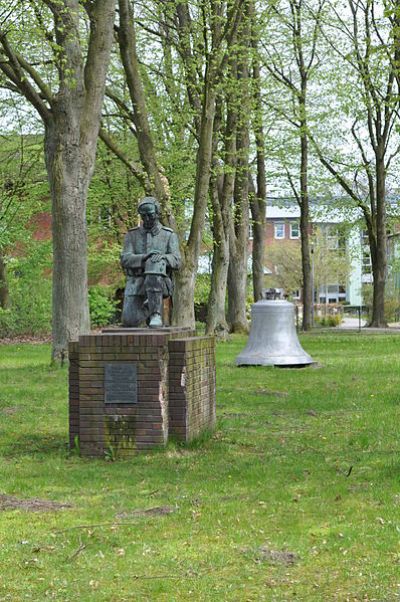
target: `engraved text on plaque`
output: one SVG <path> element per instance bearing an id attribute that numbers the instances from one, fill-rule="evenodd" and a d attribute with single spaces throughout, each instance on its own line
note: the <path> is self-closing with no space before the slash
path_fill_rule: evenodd
<path id="1" fill-rule="evenodd" d="M 137 403 L 137 365 L 133 363 L 110 363 L 105 365 L 104 381 L 105 395 L 105 403 L 114 404 L 132 404 Z"/>

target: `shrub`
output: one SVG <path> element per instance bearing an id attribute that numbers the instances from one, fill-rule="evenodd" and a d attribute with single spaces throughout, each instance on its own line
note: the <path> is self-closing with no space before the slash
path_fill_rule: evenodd
<path id="1" fill-rule="evenodd" d="M 342 320 L 342 316 L 339 314 L 330 314 L 332 315 L 320 316 L 315 317 L 315 321 L 316 325 L 318 325 L 322 327 L 336 327 L 340 325 Z"/>
<path id="2" fill-rule="evenodd" d="M 106 287 L 98 285 L 89 288 L 89 304 L 91 325 L 101 327 L 112 323 L 115 316 L 117 302 L 113 297 L 113 291 Z"/>
<path id="3" fill-rule="evenodd" d="M 385 320 L 388 322 L 395 322 L 399 320 L 400 312 L 400 303 L 398 295 L 387 295 L 385 299 L 385 305 L 384 309 L 385 315 Z"/>
<path id="4" fill-rule="evenodd" d="M 7 270 L 7 282 L 9 290 L 9 308 L 0 310 L 0 337 L 27 334 L 31 335 L 47 333 L 51 330 L 51 277 L 46 277 L 46 273 L 49 269 L 51 264 L 51 254 L 49 242 L 30 244 L 27 248 L 27 254 L 23 257 L 14 258 L 8 261 Z"/>

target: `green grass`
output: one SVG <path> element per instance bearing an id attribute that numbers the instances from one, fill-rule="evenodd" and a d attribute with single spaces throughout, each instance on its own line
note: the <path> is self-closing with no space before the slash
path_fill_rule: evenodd
<path id="1" fill-rule="evenodd" d="M 301 343 L 321 366 L 301 370 L 254 367 L 235 368 L 234 359 L 244 345 L 244 337 L 218 346 L 217 389 L 218 427 L 214 436 L 186 449 L 171 445 L 166 450 L 115 462 L 82 459 L 67 452 L 67 371 L 48 368 L 49 348 L 45 345 L 0 346 L 0 493 L 71 503 L 73 508 L 52 512 L 28 512 L 18 509 L 0 512 L 0 601 L 73 601 L 271 601 L 394 601 L 400 598 L 400 337 L 385 335 L 363 336 L 333 333 L 304 336 Z M 274 563 L 261 549 L 295 553 L 295 564 Z M 117 515 L 166 505 L 175 511 L 161 516 L 139 513 L 120 519 Z"/>

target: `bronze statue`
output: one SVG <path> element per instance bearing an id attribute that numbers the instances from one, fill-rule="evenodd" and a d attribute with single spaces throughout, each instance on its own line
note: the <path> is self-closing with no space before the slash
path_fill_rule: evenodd
<path id="1" fill-rule="evenodd" d="M 127 276 L 122 315 L 122 325 L 129 327 L 135 327 L 146 321 L 150 328 L 158 328 L 163 326 L 162 312 L 163 304 L 163 298 L 171 297 L 173 292 L 172 271 L 180 267 L 181 260 L 177 235 L 169 228 L 162 225 L 159 220 L 159 205 L 154 197 L 145 197 L 139 204 L 138 209 L 143 225 L 129 230 L 125 238 L 121 259 L 122 266 Z"/>

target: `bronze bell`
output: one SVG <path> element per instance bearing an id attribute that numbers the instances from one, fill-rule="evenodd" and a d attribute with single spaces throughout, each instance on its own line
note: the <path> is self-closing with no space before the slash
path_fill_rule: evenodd
<path id="1" fill-rule="evenodd" d="M 236 357 L 236 365 L 240 366 L 247 365 L 270 365 L 288 367 L 304 366 L 314 363 L 311 357 L 303 350 L 298 339 L 295 326 L 294 305 L 284 300 L 261 300 L 251 306 L 251 328 L 246 348 Z"/>

